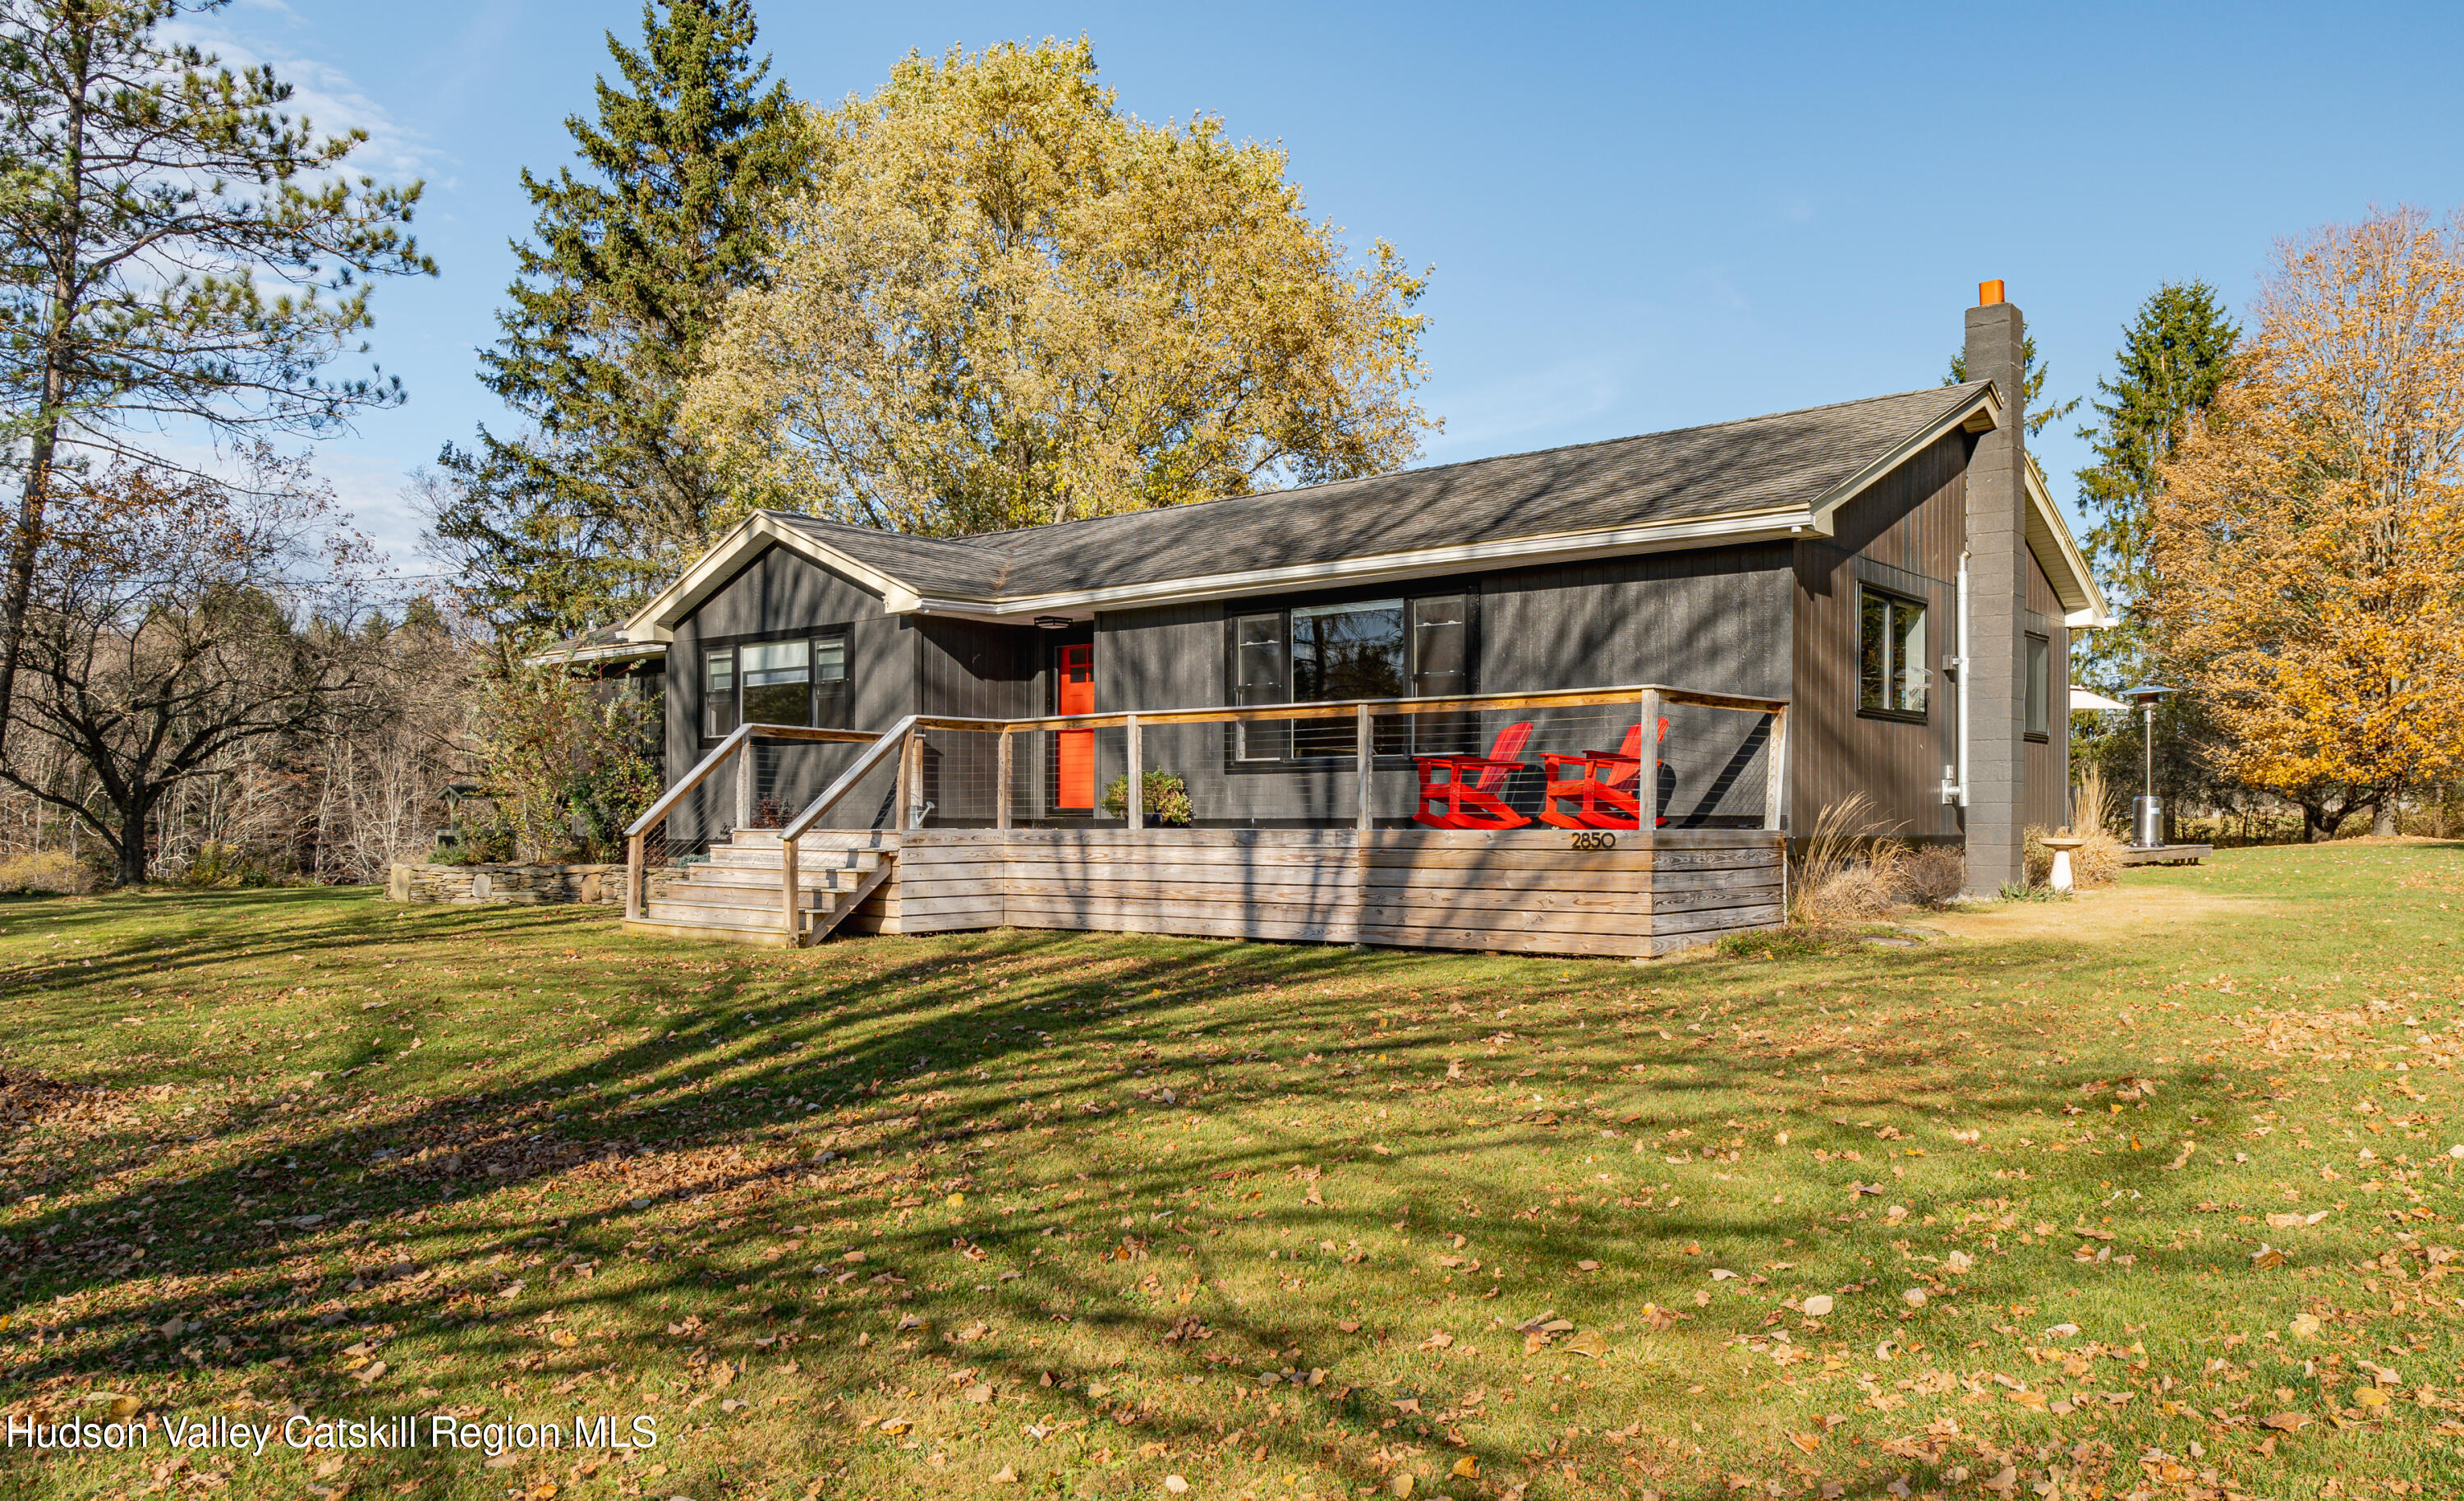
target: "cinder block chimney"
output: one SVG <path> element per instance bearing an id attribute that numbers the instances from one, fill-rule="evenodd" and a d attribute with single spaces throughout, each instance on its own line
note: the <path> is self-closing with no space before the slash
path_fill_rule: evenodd
<path id="1" fill-rule="evenodd" d="M 2018 307 L 2004 300 L 2003 282 L 1982 282 L 1978 304 L 1966 315 L 1965 366 L 1969 381 L 1991 381 L 2002 404 L 1997 426 L 1979 436 L 1967 475 L 1966 542 L 1969 553 L 1969 643 L 1958 684 L 1969 715 L 1969 756 L 1965 830 L 1970 891 L 1986 895 L 2024 876 L 2024 836 L 2021 822 L 2025 778 L 2024 634 L 2022 625 L 2029 564 L 2025 522 L 2025 398 L 2023 383 L 2024 319 Z"/>

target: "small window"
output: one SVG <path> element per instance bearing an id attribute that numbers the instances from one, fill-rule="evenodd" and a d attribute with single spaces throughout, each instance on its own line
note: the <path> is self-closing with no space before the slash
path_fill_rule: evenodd
<path id="1" fill-rule="evenodd" d="M 2026 633 L 2025 733 L 2029 739 L 2043 740 L 2050 739 L 2052 695 L 2051 644 L 2048 635 Z"/>
<path id="2" fill-rule="evenodd" d="M 706 720 L 705 735 L 713 739 L 720 739 L 733 732 L 738 723 L 736 685 L 736 654 L 733 649 L 707 652 L 705 684 Z"/>
<path id="3" fill-rule="evenodd" d="M 1859 590 L 1859 704 L 1861 713 L 1921 719 L 1927 713 L 1930 672 L 1926 658 L 1925 606 L 1914 600 L 1867 587 Z"/>

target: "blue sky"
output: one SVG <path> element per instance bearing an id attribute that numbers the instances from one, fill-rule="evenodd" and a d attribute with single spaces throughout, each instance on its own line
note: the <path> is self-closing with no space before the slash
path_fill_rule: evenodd
<path id="1" fill-rule="evenodd" d="M 2065 396 L 2092 388 L 2134 307 L 2163 279 L 2203 277 L 2244 303 L 2277 237 L 2396 203 L 2456 208 L 2464 99 L 2449 71 L 2464 38 L 2464 7 L 2087 6 L 839 5 L 768 0 L 760 15 L 777 74 L 806 99 L 871 90 L 905 52 L 1085 32 L 1125 108 L 1152 120 L 1220 114 L 1235 135 L 1282 143 L 1313 212 L 1434 266 L 1424 406 L 1448 421 L 1425 457 L 1454 460 L 1700 423 L 1927 385 L 1940 379 L 1980 279 L 2005 278 Z M 414 571 L 418 522 L 400 495 L 407 474 L 479 423 L 509 424 L 473 373 L 530 216 L 516 176 L 570 160 L 563 117 L 588 108 L 608 29 L 638 36 L 640 6 L 575 0 L 427 0 L 416 6 L 244 0 L 194 26 L 231 55 L 275 61 L 319 121 L 370 128 L 369 169 L 429 181 L 417 230 L 442 275 L 380 290 L 373 357 L 407 381 L 411 401 L 321 445 L 323 466 L 362 521 Z M 2037 445 L 2061 493 L 2085 452 L 2065 427 Z"/>

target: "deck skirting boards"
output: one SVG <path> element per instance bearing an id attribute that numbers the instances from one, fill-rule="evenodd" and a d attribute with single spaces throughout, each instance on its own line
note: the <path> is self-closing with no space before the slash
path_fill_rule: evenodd
<path id="1" fill-rule="evenodd" d="M 1562 830 L 1285 829 L 926 829 L 898 833 L 896 871 L 844 924 L 850 933 L 919 934 L 1000 926 L 1618 957 L 1659 956 L 1784 920 L 1783 835 L 1775 831 L 1723 829 L 1619 833 L 1604 848 L 1576 848 L 1601 839 Z"/>

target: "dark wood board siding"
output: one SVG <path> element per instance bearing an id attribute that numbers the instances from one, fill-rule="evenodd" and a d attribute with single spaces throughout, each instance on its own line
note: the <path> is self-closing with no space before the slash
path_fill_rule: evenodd
<path id="1" fill-rule="evenodd" d="M 2065 611 L 2042 564 L 2032 555 L 2026 578 L 2025 629 L 2047 635 L 2050 641 L 2052 668 L 2048 740 L 2026 740 L 2022 825 L 2054 829 L 2068 824 L 2069 716 L 2067 711 L 2069 675 L 2068 631 L 2063 623 Z"/>
<path id="2" fill-rule="evenodd" d="M 1972 439 L 1956 432 L 1932 445 L 1837 512 L 1834 536 L 1795 543 L 1794 668 L 1790 826 L 1793 836 L 1805 837 L 1823 808 L 1862 791 L 1872 805 L 1871 820 L 1910 836 L 1957 838 L 1957 811 L 1940 801 L 1944 767 L 1956 762 L 1956 703 L 1939 664 L 1955 650 L 1956 576 L 1965 528 L 1966 469 Z M 1869 717 L 1858 714 L 1858 588 L 1860 573 L 1878 585 L 1922 594 L 1929 611 L 1927 653 L 1934 671 L 1928 716 L 1923 724 Z"/>
<path id="3" fill-rule="evenodd" d="M 1398 584 L 1397 596 L 1465 590 L 1478 594 L 1476 686 L 1480 692 L 1543 691 L 1646 681 L 1751 695 L 1785 695 L 1789 672 L 1789 547 L 1767 542 Z M 1224 619 L 1243 607 L 1236 602 L 1105 612 L 1097 618 L 1095 665 L 1098 709 L 1203 707 L 1228 701 Z M 1226 768 L 1226 732 L 1219 726 L 1158 727 L 1143 737 L 1144 764 L 1184 776 L 1199 821 L 1229 823 L 1348 822 L 1355 815 L 1354 768 L 1348 757 L 1302 768 Z M 1672 707 L 1666 758 L 1676 782 L 1662 793 L 1673 819 L 1737 820 L 1760 816 L 1768 725 L 1760 716 Z M 1507 800 L 1529 815 L 1539 806 L 1538 751 L 1614 748 L 1625 726 L 1612 710 L 1487 716 L 1478 732 L 1482 746 L 1511 718 L 1530 718 L 1536 729 L 1524 757 L 1536 770 L 1516 777 Z M 1418 774 L 1405 763 L 1375 770 L 1376 808 L 1384 818 L 1408 818 Z M 1098 735 L 1098 778 L 1106 784 L 1122 773 L 1123 737 L 1113 730 Z"/>
<path id="4" fill-rule="evenodd" d="M 1567 689 L 1613 683 L 1656 682 L 1706 691 L 1784 697 L 1789 692 L 1790 548 L 1772 542 L 1662 553 L 1500 573 L 1482 581 L 1480 683 L 1487 691 Z M 1671 705 L 1661 791 L 1663 810 L 1676 828 L 1709 820 L 1760 819 L 1768 782 L 1769 719 L 1761 716 Z M 1622 722 L 1598 709 L 1516 714 L 1536 724 L 1526 761 L 1541 750 L 1615 748 L 1622 739 Z M 1537 773 L 1520 779 L 1521 811 L 1538 811 Z"/>
<path id="5" fill-rule="evenodd" d="M 879 595 L 786 549 L 774 546 L 760 552 L 675 628 L 668 654 L 667 774 L 681 779 L 704 755 L 703 646 L 724 638 L 839 625 L 849 625 L 850 728 L 879 729 L 916 710 L 915 632 L 904 618 L 886 615 Z M 853 754 L 838 747 L 800 744 L 765 747 L 763 784 L 775 802 L 799 807 L 821 790 Z M 674 848 L 713 837 L 733 821 L 734 793 L 731 771 L 714 775 L 671 815 L 669 836 Z"/>
<path id="6" fill-rule="evenodd" d="M 915 622 L 920 713 L 964 717 L 1019 718 L 1042 713 L 1036 659 L 1041 632 L 1032 628 L 924 616 Z M 989 826 L 996 819 L 997 736 L 939 730 L 928 734 L 921 759 L 922 795 L 932 806 L 931 822 Z"/>

